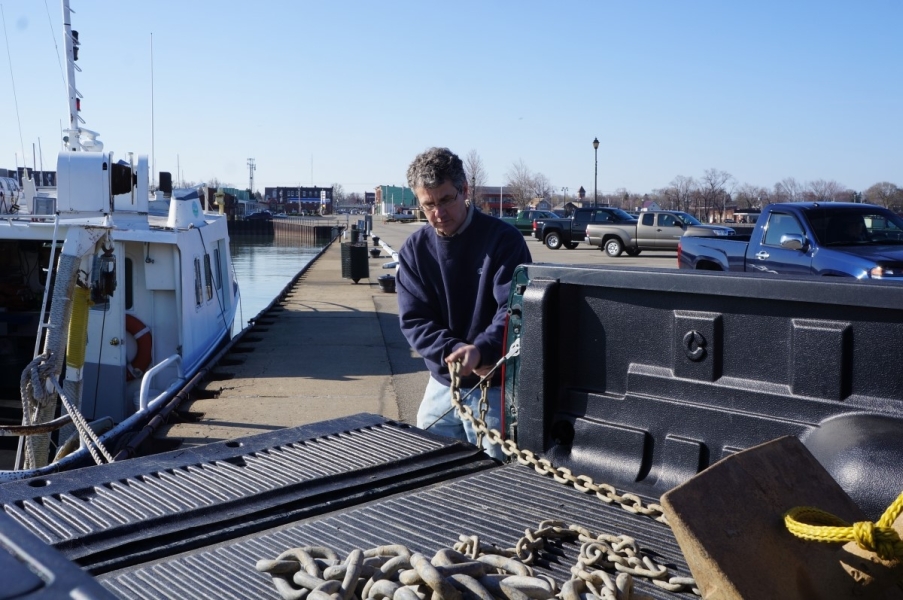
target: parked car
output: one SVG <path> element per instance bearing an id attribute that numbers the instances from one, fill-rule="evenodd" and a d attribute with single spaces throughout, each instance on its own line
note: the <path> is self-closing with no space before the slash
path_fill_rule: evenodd
<path id="1" fill-rule="evenodd" d="M 880 206 L 854 203 L 784 203 L 768 205 L 763 211 L 751 235 L 722 238 L 700 238 L 688 235 L 681 238 L 678 253 L 679 267 L 683 269 L 760 272 L 774 274 L 809 274 L 823 276 L 890 280 L 903 283 L 903 218 Z"/>
<path id="2" fill-rule="evenodd" d="M 605 207 L 581 208 L 575 211 L 573 218 L 565 219 L 537 219 L 534 224 L 533 236 L 545 243 L 547 247 L 554 250 L 563 246 L 568 249 L 575 249 L 581 241 L 585 239 L 588 223 L 636 223 L 635 219 L 619 208 Z"/>
<path id="3" fill-rule="evenodd" d="M 623 251 L 632 256 L 639 255 L 642 250 L 677 250 L 680 237 L 686 234 L 702 236 L 725 236 L 734 235 L 735 231 L 729 227 L 703 224 L 690 214 L 679 211 L 647 211 L 640 213 L 639 220 L 626 223 L 591 223 L 586 228 L 586 243 L 598 247 L 612 257 L 620 256 Z"/>
<path id="4" fill-rule="evenodd" d="M 385 215 L 384 222 L 412 222 L 416 220 L 415 216 L 411 214 L 405 213 L 394 213 Z"/>
<path id="5" fill-rule="evenodd" d="M 538 219 L 555 219 L 559 217 L 553 212 L 542 210 L 528 209 L 517 212 L 516 217 L 502 217 L 501 220 L 511 224 L 525 234 L 532 234 L 534 222 Z"/>
<path id="6" fill-rule="evenodd" d="M 265 210 L 256 212 L 250 214 L 245 217 L 245 220 L 254 221 L 259 220 L 270 221 L 273 217 L 272 213 L 268 210 Z"/>

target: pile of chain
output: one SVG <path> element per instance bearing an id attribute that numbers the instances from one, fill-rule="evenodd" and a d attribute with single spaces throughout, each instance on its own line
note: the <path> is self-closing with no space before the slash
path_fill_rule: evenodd
<path id="1" fill-rule="evenodd" d="M 498 430 L 488 428 L 485 422 L 485 415 L 488 404 L 487 395 L 488 386 L 482 384 L 491 377 L 491 372 L 482 379 L 480 387 L 482 396 L 479 403 L 480 417 L 475 416 L 471 407 L 463 403 L 460 390 L 460 363 L 452 363 L 450 370 L 451 386 L 451 403 L 464 419 L 471 423 L 478 437 L 477 445 L 481 447 L 483 435 L 492 443 L 500 446 L 503 453 L 507 456 L 515 458 L 520 464 L 533 467 L 536 472 L 543 475 L 551 475 L 556 482 L 571 485 L 580 492 L 595 494 L 598 499 L 609 504 L 615 504 L 632 513 L 651 517 L 657 521 L 667 524 L 663 507 L 656 503 L 643 504 L 641 497 L 631 493 L 619 494 L 614 486 L 603 483 L 597 483 L 589 476 L 572 474 L 571 470 L 565 467 L 556 467 L 547 459 L 537 457 L 532 451 L 519 448 L 513 440 L 505 439 Z M 519 349 L 519 344 L 515 343 L 508 355 L 501 358 L 499 364 L 516 354 Z"/>
<path id="2" fill-rule="evenodd" d="M 274 560 L 259 560 L 256 565 L 257 570 L 271 575 L 277 591 L 286 600 L 549 600 L 553 598 L 564 600 L 640 600 L 648 597 L 634 592 L 634 577 L 643 578 L 668 591 L 699 593 L 692 578 L 675 576 L 640 550 L 633 537 L 604 534 L 593 535 L 586 528 L 557 521 L 543 521 L 536 530 L 527 529 L 524 536 L 511 549 L 502 549 L 482 541 L 476 536 L 461 535 L 454 547 L 439 550 L 431 560 L 401 545 L 381 546 L 367 550 L 355 549 L 342 561 L 330 548 L 311 546 L 286 550 Z M 534 574 L 531 566 L 537 563 L 550 540 L 581 543 L 579 556 L 571 571 L 571 579 L 560 586 L 551 577 Z"/>

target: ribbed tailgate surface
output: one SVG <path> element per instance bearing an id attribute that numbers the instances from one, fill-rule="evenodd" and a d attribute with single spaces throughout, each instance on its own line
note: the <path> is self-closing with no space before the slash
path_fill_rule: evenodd
<path id="1" fill-rule="evenodd" d="M 90 565 L 103 552 L 121 557 L 125 546 L 147 545 L 165 535 L 167 543 L 192 537 L 198 539 L 227 527 L 239 528 L 265 516 L 272 521 L 258 530 L 285 522 L 285 513 L 307 507 L 308 514 L 322 514 L 355 495 L 374 494 L 376 489 L 391 490 L 396 486 L 453 465 L 481 463 L 483 469 L 493 463 L 480 459 L 476 449 L 455 441 L 423 435 L 419 430 L 372 415 L 357 415 L 315 427 L 281 431 L 208 446 L 194 451 L 174 452 L 0 486 L 0 499 L 4 512 L 48 544 L 54 545 L 69 557 Z"/>
<path id="2" fill-rule="evenodd" d="M 669 528 L 647 517 L 637 516 L 539 475 L 529 468 L 516 465 L 507 465 L 432 486 L 421 491 L 394 496 L 353 509 L 316 518 L 235 541 L 207 547 L 154 563 L 109 573 L 98 577 L 104 586 L 122 598 L 279 598 L 269 576 L 256 572 L 254 565 L 258 559 L 273 558 L 288 548 L 309 545 L 327 545 L 344 557 L 351 549 L 398 543 L 431 556 L 439 548 L 452 546 L 460 534 L 477 535 L 484 541 L 511 548 L 527 527 L 536 528 L 541 520 L 553 518 L 586 526 L 594 533 L 628 534 L 636 538 L 642 550 L 681 575 L 688 575 L 687 567 Z M 539 569 L 554 576 L 560 584 L 570 577 L 568 569 L 575 561 L 579 547 L 569 543 L 564 545 L 564 555 L 555 557 Z M 640 590 L 655 597 L 674 597 L 648 583 L 637 580 Z"/>

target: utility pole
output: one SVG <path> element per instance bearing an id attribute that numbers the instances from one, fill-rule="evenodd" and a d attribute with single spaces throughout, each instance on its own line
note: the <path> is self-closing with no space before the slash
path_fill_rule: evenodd
<path id="1" fill-rule="evenodd" d="M 254 158 L 247 158 L 247 164 L 249 168 L 249 193 L 253 198 L 254 192 L 254 171 L 256 171 L 256 166 Z"/>

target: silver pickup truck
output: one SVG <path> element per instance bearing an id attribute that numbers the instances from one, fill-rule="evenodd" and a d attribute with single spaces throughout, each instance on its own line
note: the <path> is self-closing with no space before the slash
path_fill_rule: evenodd
<path id="1" fill-rule="evenodd" d="M 611 257 L 618 257 L 623 251 L 632 256 L 639 255 L 642 250 L 677 250 L 679 240 L 685 233 L 695 236 L 728 236 L 736 234 L 732 228 L 718 225 L 705 225 L 688 213 L 677 211 L 648 211 L 640 214 L 639 219 L 635 223 L 621 224 L 592 223 L 587 226 L 585 242 L 590 245 L 598 246 Z"/>

